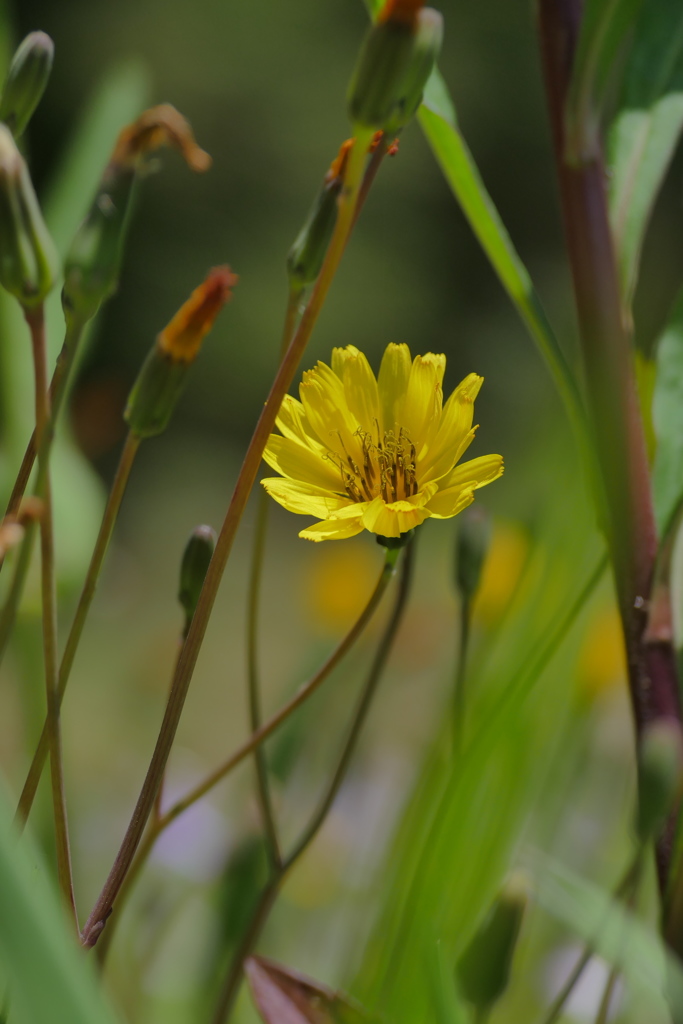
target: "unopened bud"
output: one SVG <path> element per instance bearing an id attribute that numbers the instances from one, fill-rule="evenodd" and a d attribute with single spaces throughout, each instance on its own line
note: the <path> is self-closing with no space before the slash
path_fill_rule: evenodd
<path id="1" fill-rule="evenodd" d="M 210 526 L 200 525 L 193 530 L 185 548 L 181 564 L 178 599 L 186 615 L 186 629 L 188 628 L 195 611 L 208 569 L 216 545 L 216 534 Z"/>
<path id="2" fill-rule="evenodd" d="M 51 290 L 56 276 L 57 259 L 53 244 L 45 225 L 26 165 L 8 128 L 0 123 L 0 284 L 26 308 L 39 305 Z"/>
<path id="3" fill-rule="evenodd" d="M 348 140 L 342 144 L 339 153 L 328 173 L 306 221 L 290 250 L 287 257 L 287 267 L 291 288 L 302 288 L 314 282 L 319 275 L 328 246 L 334 230 L 337 216 L 337 201 L 342 189 L 345 169 L 349 151 L 354 140 Z"/>
<path id="4" fill-rule="evenodd" d="M 135 181 L 135 172 L 129 168 L 118 174 L 100 188 L 85 219 L 78 229 L 65 260 L 62 302 L 67 320 L 75 318 L 82 324 L 94 316 L 102 302 L 112 294 L 117 287 L 127 224 L 130 210 L 130 201 Z"/>
<path id="5" fill-rule="evenodd" d="M 423 0 L 418 0 L 393 3 L 389 1 L 381 11 L 376 23 L 371 26 L 362 45 L 355 71 L 348 91 L 348 111 L 352 122 L 363 127 L 381 129 L 392 119 L 395 108 L 402 95 L 402 87 L 412 55 L 415 41 L 417 13 L 423 4 Z"/>
<path id="6" fill-rule="evenodd" d="M 638 761 L 639 777 L 638 805 L 636 819 L 636 832 L 640 840 L 644 842 L 657 837 L 683 783 L 683 741 L 679 724 L 670 718 L 650 723 L 644 730 L 641 741 Z"/>
<path id="7" fill-rule="evenodd" d="M 143 365 L 129 397 L 125 413 L 125 418 L 133 434 L 141 438 L 159 435 L 166 427 L 184 386 L 188 369 L 199 353 L 202 340 L 211 328 L 219 311 L 231 296 L 231 290 L 238 280 L 227 265 L 211 269 L 202 285 L 198 287 L 159 336 Z"/>
<path id="8" fill-rule="evenodd" d="M 508 879 L 479 929 L 456 965 L 456 977 L 460 994 L 481 1013 L 488 1011 L 503 994 L 508 985 L 513 959 L 522 922 L 529 896 L 529 884 L 527 876 L 517 871 Z"/>
<path id="9" fill-rule="evenodd" d="M 456 583 L 461 596 L 466 601 L 471 601 L 478 589 L 483 567 L 490 544 L 491 534 L 491 519 L 487 511 L 479 505 L 467 509 L 460 515 L 456 546 Z"/>
<path id="10" fill-rule="evenodd" d="M 10 64 L 0 100 L 0 121 L 8 125 L 15 137 L 19 137 L 25 129 L 45 90 L 51 71 L 54 53 L 54 45 L 50 37 L 44 32 L 38 31 L 29 34 L 19 46 Z"/>
<path id="11" fill-rule="evenodd" d="M 424 8 L 418 12 L 414 34 L 413 47 L 406 71 L 400 87 L 400 94 L 391 119 L 385 129 L 388 135 L 393 135 L 404 127 L 416 113 L 422 101 L 424 89 L 433 70 L 441 48 L 443 37 L 443 16 L 433 8 Z"/>

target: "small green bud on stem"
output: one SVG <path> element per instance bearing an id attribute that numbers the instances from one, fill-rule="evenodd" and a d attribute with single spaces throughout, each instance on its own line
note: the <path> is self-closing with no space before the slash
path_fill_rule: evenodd
<path id="1" fill-rule="evenodd" d="M 443 34 L 443 19 L 440 13 L 432 9 L 423 9 L 424 0 L 387 0 L 377 19 L 365 38 L 348 92 L 348 111 L 353 123 L 363 127 L 381 129 L 390 135 L 401 129 L 416 112 L 422 100 L 423 91 L 439 53 Z"/>
<path id="2" fill-rule="evenodd" d="M 44 32 L 37 31 L 29 34 L 19 46 L 10 64 L 0 100 L 0 120 L 7 125 L 17 139 L 23 133 L 45 90 L 52 68 L 54 53 L 54 45 L 50 37 Z"/>
<path id="3" fill-rule="evenodd" d="M 506 882 L 482 924 L 456 965 L 456 975 L 459 991 L 480 1013 L 488 1012 L 503 994 L 508 985 L 514 955 L 523 918 L 529 897 L 529 883 L 525 874 L 516 871 Z"/>
<path id="4" fill-rule="evenodd" d="M 352 138 L 343 143 L 336 158 L 325 177 L 322 187 L 316 198 L 308 217 L 287 256 L 287 268 L 291 289 L 301 289 L 315 282 L 319 274 L 335 227 L 337 215 L 337 202 L 342 189 L 348 154 L 353 144 Z"/>
<path id="5" fill-rule="evenodd" d="M 211 328 L 220 310 L 231 297 L 231 291 L 238 279 L 227 265 L 211 269 L 206 279 L 193 293 L 158 337 L 143 365 L 129 397 L 124 416 L 132 433 L 141 438 L 158 435 L 166 428 L 184 385 L 189 368 L 198 355 L 203 338 Z"/>
<path id="6" fill-rule="evenodd" d="M 640 745 L 638 764 L 639 781 L 636 820 L 636 834 L 642 843 L 657 838 L 667 817 L 680 793 L 683 780 L 683 740 L 679 723 L 671 719 L 662 719 L 651 723 L 644 729 Z"/>
<path id="7" fill-rule="evenodd" d="M 216 533 L 209 525 L 200 525 L 193 530 L 187 543 L 182 557 L 178 599 L 186 615 L 185 634 L 188 629 L 196 608 L 204 581 L 216 545 Z"/>
<path id="8" fill-rule="evenodd" d="M 467 509 L 460 514 L 456 546 L 456 583 L 463 601 L 471 602 L 478 588 L 491 537 L 491 518 L 487 511 L 479 505 Z"/>
<path id="9" fill-rule="evenodd" d="M 4 124 L 0 124 L 0 284 L 18 299 L 26 310 L 40 305 L 54 285 L 57 272 L 57 258 L 52 241 L 45 225 L 26 165 L 9 130 Z"/>
<path id="10" fill-rule="evenodd" d="M 388 135 L 392 135 L 401 130 L 417 112 L 422 102 L 424 89 L 438 59 L 443 39 L 443 16 L 433 8 L 423 8 L 417 15 L 411 56 L 399 92 L 392 119 L 385 129 Z"/>

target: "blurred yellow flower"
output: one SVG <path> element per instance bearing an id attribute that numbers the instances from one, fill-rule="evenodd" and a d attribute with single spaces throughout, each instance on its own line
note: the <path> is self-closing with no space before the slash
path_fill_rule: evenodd
<path id="1" fill-rule="evenodd" d="M 614 603 L 597 608 L 589 623 L 581 650 L 579 665 L 580 692 L 587 698 L 594 698 L 605 692 L 624 685 L 627 673 L 623 631 L 618 611 Z"/>
<path id="2" fill-rule="evenodd" d="M 473 611 L 474 618 L 485 626 L 491 626 L 505 611 L 512 599 L 519 583 L 529 554 L 529 540 L 525 531 L 516 522 L 496 520 L 493 535 L 474 602 Z"/>
<path id="3" fill-rule="evenodd" d="M 376 582 L 377 576 L 376 552 L 371 546 L 359 541 L 347 546 L 329 546 L 316 551 L 304 576 L 305 596 L 308 613 L 308 620 L 325 632 L 335 633 L 349 629 L 359 616 Z"/>
<path id="4" fill-rule="evenodd" d="M 443 405 L 442 384 L 447 357 L 430 353 L 412 359 L 406 344 L 389 344 L 384 354 L 377 380 L 365 356 L 354 346 L 333 350 L 331 368 L 322 362 L 303 375 L 299 401 L 286 395 L 276 423 L 283 436 L 272 434 L 264 453 L 265 462 L 283 476 L 261 481 L 269 494 L 289 511 L 314 516 L 322 521 L 302 530 L 298 536 L 315 541 L 352 537 L 364 530 L 393 539 L 421 524 L 428 517 L 444 519 L 454 516 L 474 501 L 474 491 L 502 475 L 503 461 L 500 455 L 483 456 L 456 467 L 474 437 L 473 404 L 484 378 L 468 374 Z"/>

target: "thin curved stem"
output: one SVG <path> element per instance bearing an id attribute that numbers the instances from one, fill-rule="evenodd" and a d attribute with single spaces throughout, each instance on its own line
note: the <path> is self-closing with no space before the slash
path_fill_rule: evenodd
<path id="1" fill-rule="evenodd" d="M 40 522 L 41 552 L 41 588 L 43 651 L 46 692 L 46 735 L 51 763 L 51 784 L 57 855 L 57 866 L 60 889 L 72 912 L 78 932 L 78 921 L 73 888 L 64 785 L 58 691 L 57 628 L 57 610 L 52 500 L 48 461 L 49 453 L 43 442 L 50 428 L 50 401 L 47 377 L 47 359 L 44 310 L 42 305 L 35 310 L 25 310 L 26 320 L 30 328 L 34 363 L 36 436 L 40 457 L 39 473 L 42 490 L 43 509 Z"/>
<path id="2" fill-rule="evenodd" d="M 266 493 L 262 491 L 259 497 L 256 517 L 247 605 L 247 672 L 250 725 L 252 733 L 256 732 L 262 723 L 258 653 L 258 622 L 266 538 L 268 525 L 269 499 Z M 258 796 L 265 833 L 267 850 L 271 871 L 281 866 L 281 857 L 276 820 L 269 783 L 267 763 L 263 746 L 259 745 L 254 751 Z M 295 332 L 303 289 L 299 286 L 290 286 L 286 307 L 280 347 L 280 359 L 282 359 Z"/>
<path id="3" fill-rule="evenodd" d="M 276 376 L 247 450 L 204 582 L 193 619 L 180 655 L 168 704 L 146 780 L 124 841 L 106 883 L 84 928 L 84 944 L 93 945 L 97 940 L 140 841 L 159 781 L 171 749 L 190 683 L 219 587 L 246 504 L 254 484 L 265 447 L 281 405 L 307 344 L 344 252 L 351 230 L 371 132 L 360 132 L 351 151 L 335 229 L 325 260 L 310 300 Z"/>
<path id="4" fill-rule="evenodd" d="M 318 806 L 294 847 L 285 859 L 278 873 L 272 876 L 265 888 L 240 945 L 232 960 L 212 1018 L 212 1024 L 223 1024 L 228 1019 L 238 993 L 242 978 L 244 961 L 254 948 L 285 878 L 287 874 L 312 842 L 326 818 L 342 785 L 399 626 L 411 584 L 413 561 L 413 544 L 409 542 L 405 552 L 400 581 L 395 603 L 359 698 L 337 766 Z M 395 564 L 399 550 L 387 549 L 387 562 Z"/>
<path id="5" fill-rule="evenodd" d="M 99 577 L 131 471 L 141 439 L 129 433 L 124 445 L 119 463 L 106 505 L 98 535 L 59 669 L 57 689 L 59 707 L 67 686 L 74 660 L 96 589 Z M 46 722 L 20 797 L 16 815 L 17 821 L 22 824 L 27 820 L 33 803 L 44 765 L 48 748 Z"/>
<path id="6" fill-rule="evenodd" d="M 255 750 L 316 692 L 360 636 L 374 614 L 395 572 L 395 562 L 386 560 L 374 589 L 358 619 L 322 666 L 281 709 L 264 723 L 221 765 L 203 781 L 174 804 L 157 820 L 151 822 L 116 896 L 117 909 L 124 903 L 137 877 L 147 860 L 160 834 L 186 810 L 204 796 Z M 116 918 L 112 918 L 97 946 L 110 944 Z M 103 960 L 107 949 L 98 959 Z"/>
<path id="7" fill-rule="evenodd" d="M 40 465 L 47 467 L 57 423 L 67 391 L 71 367 L 82 336 L 84 325 L 77 323 L 68 328 L 50 385 L 50 409 L 47 423 L 41 443 L 42 452 L 38 453 L 35 429 L 29 442 L 6 509 L 6 515 L 16 515 L 26 490 L 37 454 L 39 463 L 39 471 L 35 489 L 36 494 L 42 493 L 44 485 L 40 471 Z M 0 662 L 4 655 L 16 617 L 28 574 L 36 533 L 36 525 L 31 522 L 27 526 L 4 607 L 0 616 Z M 0 557 L 0 571 L 5 560 Z"/>

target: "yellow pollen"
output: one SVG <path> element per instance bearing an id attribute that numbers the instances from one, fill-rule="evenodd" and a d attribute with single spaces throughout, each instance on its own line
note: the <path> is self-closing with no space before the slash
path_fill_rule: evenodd
<path id="1" fill-rule="evenodd" d="M 340 470 L 344 490 L 353 502 L 370 501 L 380 495 L 386 503 L 403 500 L 416 494 L 418 490 L 416 475 L 416 449 L 402 427 L 397 437 L 392 430 L 381 435 L 377 428 L 377 442 L 368 431 L 358 428 L 355 435 L 360 438 L 363 456 L 362 467 L 346 452 L 341 435 L 339 439 L 345 456 L 330 450 L 322 457 L 334 462 Z"/>

